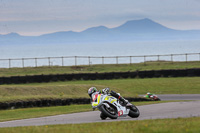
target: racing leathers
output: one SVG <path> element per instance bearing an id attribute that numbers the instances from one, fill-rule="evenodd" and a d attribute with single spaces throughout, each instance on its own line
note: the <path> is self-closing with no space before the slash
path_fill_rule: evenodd
<path id="1" fill-rule="evenodd" d="M 111 89 L 107 88 L 104 88 L 106 89 L 103 89 L 99 91 L 94 93 L 94 94 L 98 94 L 96 93 L 101 94 L 107 94 L 112 96 L 123 102 L 123 105 L 126 106 L 128 102 L 129 101 L 125 99 L 114 91 L 111 90 L 110 94 L 109 91 Z M 93 95 L 92 93 L 91 100 L 92 100 Z"/>

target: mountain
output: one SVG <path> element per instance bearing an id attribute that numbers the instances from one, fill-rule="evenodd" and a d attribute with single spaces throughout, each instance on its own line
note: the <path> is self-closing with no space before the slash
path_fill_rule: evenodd
<path id="1" fill-rule="evenodd" d="M 20 35 L 16 33 L 10 33 L 6 35 L 1 35 L 3 36 L 8 37 L 11 38 L 9 37 L 15 38 L 20 37 Z"/>
<path id="2" fill-rule="evenodd" d="M 109 32 L 109 28 L 108 28 L 104 26 L 97 26 L 99 27 L 94 27 L 86 29 L 87 30 L 82 31 L 82 33 L 87 34 L 105 34 Z"/>
<path id="3" fill-rule="evenodd" d="M 109 28 L 104 26 L 92 27 L 85 30 L 81 32 L 65 31 L 58 32 L 47 34 L 46 34 L 39 36 L 22 36 L 16 33 L 12 33 L 5 35 L 0 35 L 0 45 L 17 44 L 66 44 L 79 43 L 83 43 L 110 42 L 128 42 L 141 41 L 162 40 L 200 40 L 200 30 L 176 30 L 168 28 L 147 18 L 139 20 L 130 20 L 119 26 L 114 28 Z"/>
<path id="4" fill-rule="evenodd" d="M 147 18 L 140 20 L 134 20 L 128 21 L 124 24 L 118 27 L 112 29 L 115 30 L 122 32 L 125 32 L 130 33 L 128 32 L 136 33 L 153 32 L 153 33 L 158 32 L 167 32 L 172 30 L 159 24 Z"/>

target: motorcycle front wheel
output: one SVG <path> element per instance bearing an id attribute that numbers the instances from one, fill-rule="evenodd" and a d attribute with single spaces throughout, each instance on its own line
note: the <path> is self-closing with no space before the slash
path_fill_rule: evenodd
<path id="1" fill-rule="evenodd" d="M 104 120 L 108 117 L 106 116 L 102 113 L 101 112 L 100 117 L 103 121 Z"/>
<path id="2" fill-rule="evenodd" d="M 118 115 L 118 114 L 115 108 L 111 107 L 108 108 L 104 105 L 103 104 L 100 108 L 101 111 L 103 115 L 108 117 L 112 119 L 117 119 Z"/>
<path id="3" fill-rule="evenodd" d="M 130 110 L 128 115 L 133 118 L 135 118 L 139 117 L 140 113 L 138 109 L 134 104 L 131 108 L 130 106 Z"/>

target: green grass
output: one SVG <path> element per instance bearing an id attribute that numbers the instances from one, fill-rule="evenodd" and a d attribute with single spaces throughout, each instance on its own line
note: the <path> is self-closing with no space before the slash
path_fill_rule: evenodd
<path id="1" fill-rule="evenodd" d="M 92 111 L 92 107 L 91 104 L 88 104 L 84 105 L 78 105 L 60 106 L 52 107 L 32 108 L 28 108 L 9 110 L 0 110 L 0 122 L 5 121 L 21 119 L 32 118 L 47 116 L 50 116 L 62 114 L 66 114 L 80 112 Z M 168 101 L 151 101 L 149 102 L 134 102 L 133 104 L 137 106 L 142 105 L 152 104 L 161 103 L 170 102 Z M 176 102 L 174 101 L 169 101 L 172 102 Z"/>
<path id="2" fill-rule="evenodd" d="M 199 61 L 191 62 L 173 62 L 175 63 L 164 61 L 156 61 L 154 62 L 150 62 L 130 64 L 117 64 L 111 65 L 111 64 L 84 66 L 67 66 L 61 67 L 57 66 L 47 67 L 35 67 L 15 68 L 0 68 L 0 77 L 17 76 L 31 75 L 52 74 L 75 73 L 92 73 L 97 72 L 101 73 L 106 72 L 119 72 L 128 71 L 147 70 L 152 70 L 171 69 L 176 69 L 195 68 L 200 68 L 200 63 Z"/>
<path id="3" fill-rule="evenodd" d="M 20 119 L 33 118 L 46 116 L 50 116 L 62 114 L 66 114 L 79 112 L 92 111 L 91 105 L 87 104 L 88 105 L 77 105 L 63 106 L 49 107 L 27 108 L 20 109 L 8 110 L 0 110 L 0 119 L 1 123 L 3 121 L 15 120 Z"/>
<path id="4" fill-rule="evenodd" d="M 137 94 L 144 94 L 148 92 L 159 94 L 200 94 L 200 77 L 180 77 L 178 78 L 156 78 L 134 79 L 125 79 L 105 80 L 83 81 L 72 81 L 60 82 L 42 83 L 22 84 L 0 85 L 0 101 L 10 101 L 30 99 L 53 98 L 76 98 L 83 97 L 88 98 L 87 92 L 88 88 L 95 85 L 98 89 L 102 89 L 106 87 L 110 87 L 114 91 L 121 93 L 122 96 L 127 97 L 134 97 L 139 95 Z"/>
<path id="5" fill-rule="evenodd" d="M 197 133 L 200 132 L 200 127 L 199 129 L 200 121 L 200 117 L 195 117 L 191 118 L 186 118 L 166 119 L 147 120 L 137 121 L 126 121 L 108 122 L 92 123 L 82 124 L 52 125 L 39 126 L 21 127 L 4 128 L 0 128 L 0 132 L 7 133 L 22 133 L 33 132 L 52 133 L 58 133 L 62 132 L 73 133 L 101 133 L 105 132 L 114 133 L 150 133 L 154 132 L 159 133 L 180 133 L 193 132 Z"/>

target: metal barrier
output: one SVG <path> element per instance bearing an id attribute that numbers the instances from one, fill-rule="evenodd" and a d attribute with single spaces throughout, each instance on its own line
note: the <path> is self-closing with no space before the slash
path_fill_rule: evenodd
<path id="1" fill-rule="evenodd" d="M 144 64 L 149 61 L 167 61 L 172 62 L 179 61 L 183 62 L 194 61 L 200 61 L 200 53 L 186 53 L 184 54 L 176 54 L 156 55 L 152 55 L 132 56 L 85 56 L 69 56 L 55 57 L 51 57 L 31 58 L 22 58 L 4 59 L 0 59 L 0 68 L 4 68 L 23 67 L 21 68 L 28 67 L 32 67 L 47 66 L 51 67 L 52 66 L 73 66 L 84 65 L 103 64 L 124 64 L 141 63 L 143 62 Z"/>

